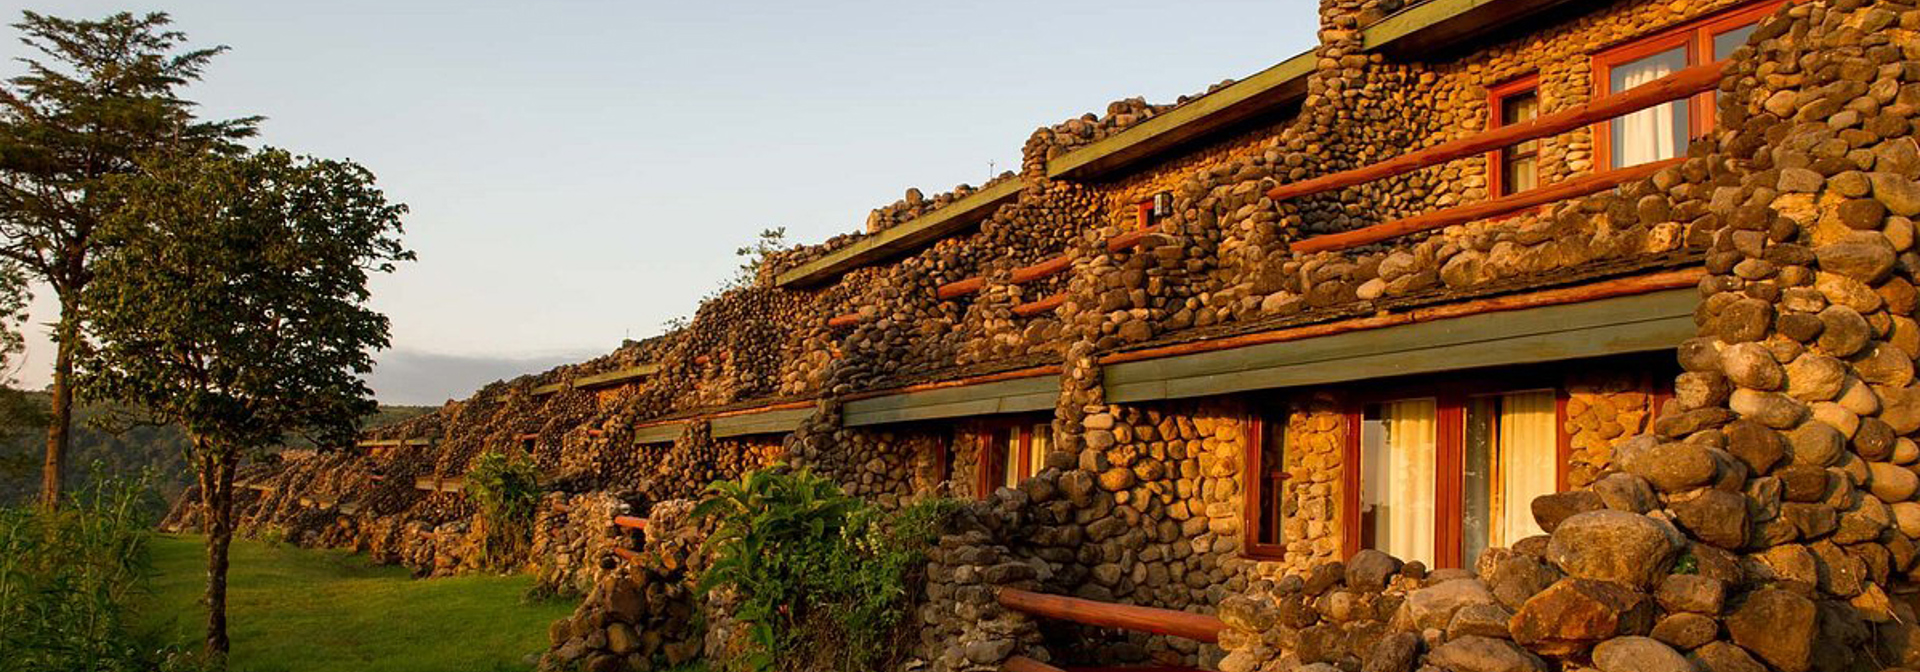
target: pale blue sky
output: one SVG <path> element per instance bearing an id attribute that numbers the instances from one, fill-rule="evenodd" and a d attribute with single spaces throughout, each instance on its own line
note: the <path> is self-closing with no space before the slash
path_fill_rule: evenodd
<path id="1" fill-rule="evenodd" d="M 188 93 L 212 116 L 265 114 L 263 142 L 303 152 L 357 160 L 375 171 L 390 197 L 411 205 L 408 240 L 421 260 L 377 281 L 375 305 L 393 319 L 394 346 L 371 381 L 384 402 L 433 403 L 464 396 L 487 382 L 606 352 L 624 339 L 655 335 L 667 319 L 685 314 L 737 264 L 732 251 L 766 227 L 787 226 L 790 241 L 812 243 L 862 226 L 868 212 L 916 185 L 930 195 L 1016 167 L 1030 131 L 1138 94 L 1163 102 L 1226 78 L 1242 78 L 1312 46 L 1315 3 L 1302 0 L 867 2 L 539 2 L 338 0 L 325 2 L 92 0 L 25 2 L 0 2 L 9 24 L 25 9 L 72 17 L 97 17 L 117 10 L 167 10 L 196 44 L 232 47 Z M 27 386 L 45 385 L 51 350 L 36 341 L 17 376 Z M 18 57 L 25 49 L 7 38 L 0 56 Z M 40 296 L 36 320 L 53 305 Z"/>

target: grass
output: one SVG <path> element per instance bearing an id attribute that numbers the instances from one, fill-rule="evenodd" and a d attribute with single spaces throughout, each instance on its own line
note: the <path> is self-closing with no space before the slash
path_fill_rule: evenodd
<path id="1" fill-rule="evenodd" d="M 546 649 L 548 624 L 572 612 L 573 601 L 525 601 L 532 579 L 527 576 L 468 576 L 427 580 L 412 580 L 405 568 L 370 565 L 365 558 L 341 551 L 313 550 L 236 539 L 232 548 L 229 588 L 229 629 L 232 642 L 231 669 L 235 672 L 317 672 L 377 670 L 396 672 L 477 672 L 532 669 L 525 657 Z M 186 644 L 197 645 L 204 633 L 205 609 L 200 603 L 205 581 L 203 539 L 196 536 L 155 535 L 151 547 L 155 575 L 143 614 L 147 624 Z"/>

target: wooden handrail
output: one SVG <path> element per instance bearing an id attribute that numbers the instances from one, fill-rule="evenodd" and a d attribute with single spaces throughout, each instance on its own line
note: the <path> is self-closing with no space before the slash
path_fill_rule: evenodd
<path id="1" fill-rule="evenodd" d="M 853 312 L 836 316 L 829 319 L 827 324 L 831 328 L 840 328 L 852 326 L 859 324 L 862 320 L 861 314 L 857 312 Z"/>
<path id="2" fill-rule="evenodd" d="M 1003 672 L 1067 672 L 1062 669 L 1023 655 L 1014 655 L 1006 660 L 1001 667 Z"/>
<path id="3" fill-rule="evenodd" d="M 1646 84 L 1562 111 L 1510 126 L 1504 126 L 1362 167 L 1299 182 L 1280 185 L 1267 192 L 1268 197 L 1276 201 L 1325 192 L 1368 182 L 1562 133 L 1629 113 L 1711 90 L 1720 83 L 1726 62 L 1721 61 L 1688 68 Z"/>
<path id="4" fill-rule="evenodd" d="M 1005 608 L 1032 615 L 1101 627 L 1110 627 L 1156 634 L 1177 636 L 1205 643 L 1217 643 L 1220 631 L 1226 628 L 1223 622 L 1213 616 L 1166 609 L 1102 602 L 1002 587 L 997 591 L 996 600 Z"/>
<path id="5" fill-rule="evenodd" d="M 1401 236 L 1499 216 L 1538 206 L 1590 195 L 1650 176 L 1663 169 L 1685 163 L 1684 156 L 1567 180 L 1551 185 L 1491 200 L 1446 209 L 1344 232 L 1313 237 L 1293 243 L 1290 247 L 1294 253 L 1303 254 L 1351 248 Z"/>
<path id="6" fill-rule="evenodd" d="M 1030 317 L 1055 310 L 1066 301 L 1065 293 L 1059 293 L 1031 302 L 1019 304 L 1013 307 L 1012 311 L 1016 316 L 1025 317 Z"/>
<path id="7" fill-rule="evenodd" d="M 638 553 L 632 550 L 622 547 L 613 547 L 612 551 L 616 555 L 629 562 L 638 562 L 642 556 Z"/>
<path id="8" fill-rule="evenodd" d="M 1046 278 L 1068 270 L 1072 264 L 1065 254 L 1048 258 L 1034 264 L 1015 269 L 1011 275 L 1010 284 L 1022 284 Z M 935 293 L 940 300 L 949 300 L 977 292 L 984 288 L 986 279 L 982 276 L 976 276 L 941 285 Z M 1116 252 L 1139 245 L 1152 235 L 1161 231 L 1158 225 L 1113 236 L 1106 241 L 1106 247 L 1109 252 Z"/>
<path id="9" fill-rule="evenodd" d="M 632 516 L 617 516 L 612 519 L 615 525 L 623 528 L 639 530 L 646 530 L 648 520 Z"/>

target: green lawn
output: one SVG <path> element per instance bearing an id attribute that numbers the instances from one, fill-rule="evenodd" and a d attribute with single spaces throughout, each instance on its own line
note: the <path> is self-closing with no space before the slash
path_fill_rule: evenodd
<path id="1" fill-rule="evenodd" d="M 233 546 L 229 590 L 229 621 L 233 672 L 315 672 L 376 670 L 398 672 L 480 672 L 531 669 L 523 659 L 546 648 L 548 624 L 572 612 L 574 600 L 528 602 L 522 598 L 532 584 L 531 576 L 472 576 L 424 580 L 412 580 L 405 568 L 372 565 L 362 556 L 237 540 Z M 153 625 L 196 647 L 204 631 L 204 607 L 199 604 L 205 582 L 203 541 L 200 537 L 156 535 L 152 545 L 156 575 L 143 616 Z"/>

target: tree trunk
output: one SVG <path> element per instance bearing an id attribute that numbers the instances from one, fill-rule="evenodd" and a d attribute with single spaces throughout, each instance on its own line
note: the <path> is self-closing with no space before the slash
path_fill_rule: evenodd
<path id="1" fill-rule="evenodd" d="M 233 535 L 232 514 L 232 494 L 236 457 L 211 448 L 204 441 L 196 439 L 194 443 L 201 456 L 200 482 L 205 510 L 203 522 L 207 535 L 207 578 L 206 600 L 208 615 L 205 649 L 209 658 L 223 668 L 229 645 L 226 620 L 226 601 L 230 543 Z"/>
<path id="2" fill-rule="evenodd" d="M 77 344 L 77 330 L 75 324 L 79 318 L 76 304 L 63 296 L 61 311 L 55 339 L 57 351 L 52 383 L 50 411 L 41 495 L 41 503 L 48 509 L 59 508 L 67 467 L 73 397 L 71 382 L 74 350 Z"/>

